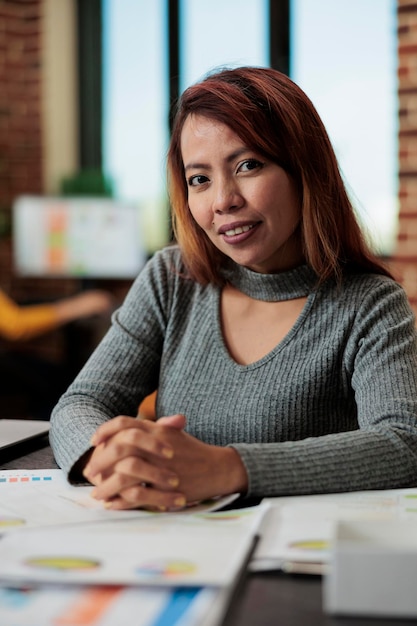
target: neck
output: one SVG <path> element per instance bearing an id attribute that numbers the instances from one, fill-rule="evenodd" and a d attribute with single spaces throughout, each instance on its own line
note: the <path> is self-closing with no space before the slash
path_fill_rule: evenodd
<path id="1" fill-rule="evenodd" d="M 273 274 L 261 274 L 239 265 L 229 260 L 222 273 L 228 283 L 232 285 L 238 290 L 255 299 L 266 301 L 280 301 L 294 299 L 306 296 L 314 290 L 317 283 L 317 277 L 313 270 L 307 265 L 301 265 L 293 269 Z"/>

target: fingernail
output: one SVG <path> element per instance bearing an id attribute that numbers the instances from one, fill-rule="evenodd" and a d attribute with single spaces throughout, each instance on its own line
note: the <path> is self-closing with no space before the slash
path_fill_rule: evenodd
<path id="1" fill-rule="evenodd" d="M 178 487 L 179 483 L 179 479 L 175 477 L 168 479 L 168 484 L 173 487 Z"/>
<path id="2" fill-rule="evenodd" d="M 174 505 L 177 507 L 183 507 L 186 505 L 186 501 L 185 497 L 181 496 L 183 497 L 177 497 L 174 501 Z"/>
<path id="3" fill-rule="evenodd" d="M 90 444 L 93 446 L 95 446 L 98 440 L 98 438 L 96 434 L 93 434 L 90 440 Z"/>
<path id="4" fill-rule="evenodd" d="M 164 457 L 169 459 L 173 458 L 174 454 L 173 450 L 169 448 L 164 448 L 162 451 L 162 453 Z"/>
<path id="5" fill-rule="evenodd" d="M 88 464 L 87 464 L 83 471 L 84 475 L 88 477 L 91 476 L 91 466 Z"/>
<path id="6" fill-rule="evenodd" d="M 161 505 L 157 507 L 158 511 L 162 512 L 166 512 L 167 511 L 167 507 L 162 505 Z"/>

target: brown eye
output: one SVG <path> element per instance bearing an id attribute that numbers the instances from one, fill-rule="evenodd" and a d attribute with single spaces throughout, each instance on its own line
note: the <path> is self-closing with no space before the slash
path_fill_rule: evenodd
<path id="1" fill-rule="evenodd" d="M 259 160 L 255 159 L 249 159 L 245 161 L 238 167 L 239 171 L 246 172 L 261 168 L 263 165 Z"/>
<path id="2" fill-rule="evenodd" d="M 191 186 L 198 186 L 203 184 L 207 182 L 208 180 L 207 176 L 201 175 L 192 175 L 188 180 L 188 185 Z"/>

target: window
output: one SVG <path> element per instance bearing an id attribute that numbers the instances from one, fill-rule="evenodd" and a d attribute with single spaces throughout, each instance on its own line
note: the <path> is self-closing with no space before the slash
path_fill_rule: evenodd
<path id="1" fill-rule="evenodd" d="M 137 202 L 143 227 L 146 246 L 150 253 L 166 243 L 169 236 L 169 222 L 166 193 L 165 156 L 169 137 L 168 46 L 167 1 L 159 0 L 103 0 L 103 166 L 113 179 L 117 196 Z M 261 65 L 268 65 L 268 0 L 211 0 L 210 4 L 203 0 L 182 0 L 179 5 L 180 17 L 180 91 L 216 65 L 236 65 L 241 63 Z"/>
<path id="2" fill-rule="evenodd" d="M 396 0 L 351 0 L 347 2 L 336 2 L 332 0 L 291 0 L 291 76 L 311 98 L 327 128 L 354 204 L 362 221 L 368 229 L 372 241 L 378 251 L 386 255 L 392 251 L 395 241 L 398 209 L 397 192 L 397 124 L 396 42 Z"/>
<path id="3" fill-rule="evenodd" d="M 210 71 L 219 66 L 229 66 L 250 65 L 265 66 L 269 65 L 269 2 L 265 0 L 203 0 L 180 0 L 180 92 Z"/>
<path id="4" fill-rule="evenodd" d="M 147 249 L 151 253 L 166 243 L 169 235 L 169 221 L 167 208 L 164 159 L 169 135 L 168 120 L 169 98 L 167 80 L 166 4 L 164 0 L 103 0 L 103 53 L 104 59 L 103 86 L 103 168 L 113 179 L 117 196 L 137 203 Z"/>
<path id="5" fill-rule="evenodd" d="M 290 75 L 310 97 L 328 129 L 345 181 L 361 220 L 368 229 L 373 243 L 379 252 L 390 255 L 395 242 L 398 207 L 397 186 L 396 0 L 351 0 L 347 3 L 325 0 L 172 0 L 172 6 L 178 6 L 178 78 L 179 92 L 217 66 L 269 65 L 270 29 L 276 46 L 287 34 L 286 5 L 290 2 Z M 169 236 L 169 220 L 166 194 L 165 157 L 169 136 L 168 0 L 103 0 L 103 43 L 104 69 L 103 140 L 104 168 L 113 178 L 118 196 L 137 202 L 143 222 L 147 246 L 150 252 L 165 244 Z"/>

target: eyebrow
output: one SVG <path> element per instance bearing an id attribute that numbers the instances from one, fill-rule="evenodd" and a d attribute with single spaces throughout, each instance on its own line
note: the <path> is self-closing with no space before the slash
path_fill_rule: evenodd
<path id="1" fill-rule="evenodd" d="M 211 169 L 211 165 L 201 162 L 193 162 L 184 166 L 184 171 L 186 172 L 193 169 Z M 227 156 L 226 161 L 228 164 L 243 154 L 247 152 L 251 151 L 251 149 L 245 146 L 245 147 L 240 148 L 234 152 Z"/>

